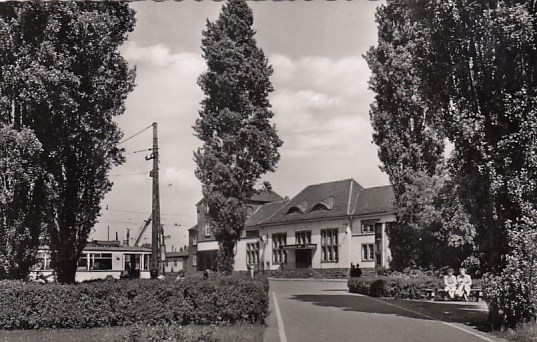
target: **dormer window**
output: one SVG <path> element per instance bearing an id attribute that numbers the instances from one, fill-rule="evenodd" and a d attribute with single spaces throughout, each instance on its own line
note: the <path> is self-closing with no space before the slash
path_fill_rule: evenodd
<path id="1" fill-rule="evenodd" d="M 319 203 L 315 205 L 311 210 L 311 212 L 323 210 L 329 210 L 329 208 L 325 205 L 321 203 Z"/>
<path id="2" fill-rule="evenodd" d="M 307 205 L 307 201 L 302 201 L 304 202 L 301 202 L 295 206 L 291 207 L 287 212 L 286 214 L 299 213 L 303 213 L 306 211 Z"/>
<path id="3" fill-rule="evenodd" d="M 299 213 L 303 213 L 303 212 L 300 208 L 296 207 L 292 207 L 288 210 L 287 214 Z"/>
<path id="4" fill-rule="evenodd" d="M 332 197 L 330 197 L 320 202 L 313 206 L 313 208 L 309 211 L 313 212 L 314 211 L 325 210 L 329 210 L 333 209 L 334 205 L 334 198 Z"/>

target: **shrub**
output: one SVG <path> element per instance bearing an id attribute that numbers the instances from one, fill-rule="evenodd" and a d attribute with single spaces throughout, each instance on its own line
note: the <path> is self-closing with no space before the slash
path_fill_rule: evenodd
<path id="1" fill-rule="evenodd" d="M 425 298 L 426 294 L 426 289 L 436 289 L 441 285 L 441 281 L 439 278 L 421 275 L 423 276 L 411 277 L 389 277 L 385 276 L 379 277 L 369 277 L 351 278 L 348 282 L 349 291 L 352 293 L 357 293 L 375 297 L 389 297 L 405 299 L 418 299 Z"/>
<path id="2" fill-rule="evenodd" d="M 213 276 L 207 280 L 199 278 L 186 278 L 182 281 L 164 280 L 124 280 L 95 282 L 73 285 L 9 283 L 5 286 L 0 285 L 0 329 L 85 328 L 131 325 L 135 323 L 158 325 L 175 323 L 182 324 L 225 324 L 241 322 L 255 323 L 262 322 L 267 315 L 268 309 L 268 287 L 266 279 L 251 279 L 235 276 Z"/>
<path id="3" fill-rule="evenodd" d="M 535 321 L 537 314 L 537 262 L 537 230 L 534 228 L 537 220 L 530 220 L 527 224 L 509 225 L 508 238 L 511 251 L 506 257 L 506 266 L 499 276 L 489 275 L 484 276 L 484 297 L 489 307 L 489 322 L 495 328 L 515 328 L 517 325 Z"/>

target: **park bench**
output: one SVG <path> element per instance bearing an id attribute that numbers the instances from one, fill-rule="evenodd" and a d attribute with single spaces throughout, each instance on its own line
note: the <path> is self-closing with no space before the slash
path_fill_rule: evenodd
<path id="1" fill-rule="evenodd" d="M 443 289 L 425 289 L 426 295 L 428 300 L 434 300 L 438 298 L 442 298 L 444 300 L 448 300 L 449 297 L 447 292 Z M 481 300 L 483 296 L 483 291 L 481 288 L 477 287 L 472 287 L 470 291 L 469 298 L 470 299 L 472 299 L 477 302 Z"/>

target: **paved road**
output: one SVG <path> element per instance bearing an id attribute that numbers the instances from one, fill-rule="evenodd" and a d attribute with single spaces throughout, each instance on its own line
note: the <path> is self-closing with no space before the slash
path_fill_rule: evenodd
<path id="1" fill-rule="evenodd" d="M 487 313 L 485 303 L 451 303 L 396 300 L 382 300 L 348 293 L 346 282 L 336 281 L 270 280 L 271 313 L 267 321 L 268 327 L 265 334 L 264 342 L 365 341 L 453 342 L 472 341 L 480 342 L 505 341 L 487 334 L 471 326 L 481 326 L 485 324 Z"/>

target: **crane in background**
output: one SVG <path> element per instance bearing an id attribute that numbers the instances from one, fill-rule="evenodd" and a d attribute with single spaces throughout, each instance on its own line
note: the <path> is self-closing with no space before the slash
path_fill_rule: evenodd
<path id="1" fill-rule="evenodd" d="M 143 235 L 147 228 L 151 222 L 152 215 L 152 213 L 148 219 L 143 222 L 145 223 L 141 225 L 135 237 L 133 238 L 135 239 L 134 246 L 138 246 Z"/>

